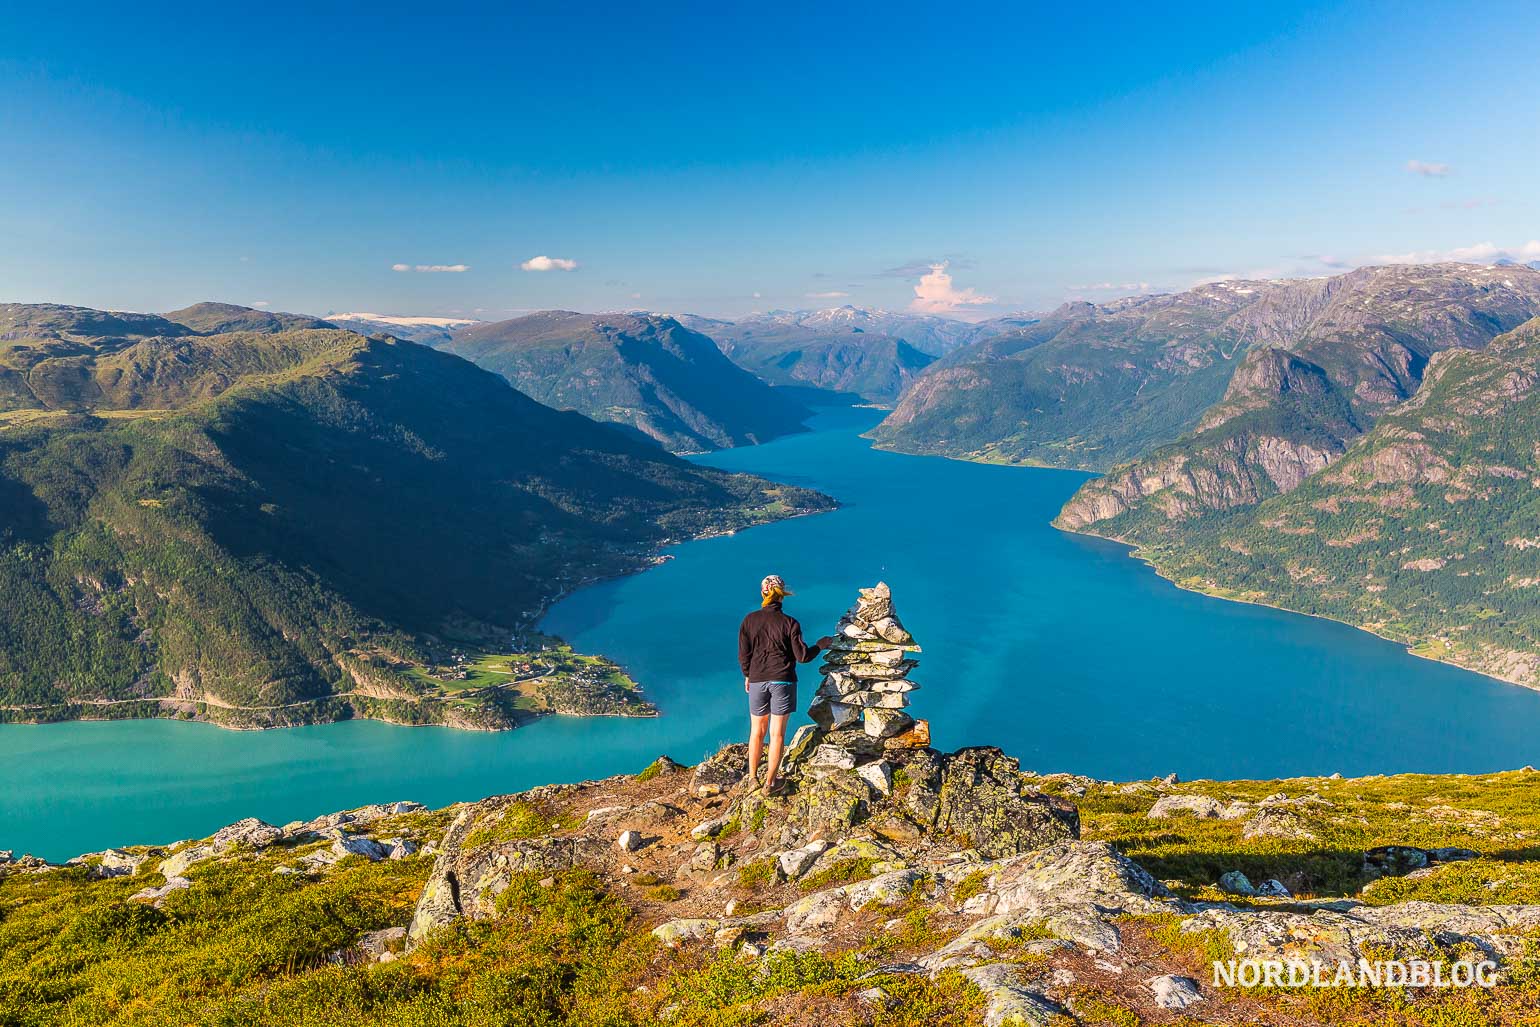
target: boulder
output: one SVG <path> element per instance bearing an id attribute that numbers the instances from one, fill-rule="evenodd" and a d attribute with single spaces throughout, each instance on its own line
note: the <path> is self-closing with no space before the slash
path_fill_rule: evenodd
<path id="1" fill-rule="evenodd" d="M 1255 888 L 1244 873 L 1237 871 L 1228 871 L 1219 877 L 1218 886 L 1221 890 L 1230 894 L 1251 897 L 1257 893 Z"/>
<path id="2" fill-rule="evenodd" d="M 619 835 L 616 842 L 617 847 L 623 851 L 630 852 L 640 848 L 643 843 L 642 835 L 634 830 L 626 830 Z"/>
<path id="3" fill-rule="evenodd" d="M 1275 807 L 1263 807 L 1244 824 L 1242 832 L 1244 838 L 1272 837 L 1308 841 L 1313 841 L 1317 838 L 1302 818 L 1286 809 Z"/>
<path id="4" fill-rule="evenodd" d="M 184 877 L 175 876 L 167 878 L 164 885 L 157 887 L 151 887 L 140 890 L 129 897 L 129 901 L 140 901 L 149 903 L 157 909 L 162 907 L 166 898 L 171 894 L 177 891 L 186 889 L 191 886 L 191 881 Z"/>
<path id="5" fill-rule="evenodd" d="M 1157 1005 L 1165 1009 L 1180 1010 L 1203 1000 L 1196 981 L 1189 977 L 1172 975 L 1162 975 L 1150 979 L 1147 983 Z"/>
<path id="6" fill-rule="evenodd" d="M 1376 876 L 1403 876 L 1413 871 L 1428 867 L 1430 860 L 1430 853 L 1426 850 L 1416 847 L 1399 845 L 1386 845 L 1369 849 L 1364 853 L 1363 866 L 1364 872 Z"/>
<path id="7" fill-rule="evenodd" d="M 340 859 L 349 855 L 360 856 L 372 862 L 390 857 L 393 848 L 366 836 L 339 832 L 331 847 L 331 853 Z"/>
<path id="8" fill-rule="evenodd" d="M 1207 796 L 1183 794 L 1164 795 L 1157 800 L 1146 814 L 1147 819 L 1164 819 L 1182 815 L 1188 815 L 1201 819 L 1220 818 L 1222 810 L 1221 803 Z"/>
<path id="9" fill-rule="evenodd" d="M 208 840 L 215 852 L 221 852 L 238 845 L 248 845 L 254 848 L 263 848 L 282 838 L 283 830 L 266 823 L 256 818 L 247 818 L 220 829 Z"/>
<path id="10" fill-rule="evenodd" d="M 904 808 L 922 829 L 961 838 L 985 857 L 996 858 L 1015 854 L 1079 837 L 1078 814 L 1070 804 L 1050 796 L 1026 792 L 1018 761 L 993 747 L 964 748 L 950 755 L 926 753 L 907 764 L 911 784 Z"/>
<path id="11" fill-rule="evenodd" d="M 1064 1009 L 1041 994 L 1026 987 L 1021 980 L 1021 967 L 1008 963 L 995 963 L 963 970 L 963 975 L 980 990 L 987 1003 L 983 1020 L 985 1027 L 1046 1027 L 1057 1022 L 1064 1022 Z"/>
<path id="12" fill-rule="evenodd" d="M 136 875 L 141 867 L 151 858 L 151 852 L 132 853 L 119 849 L 108 849 L 101 852 L 82 855 L 66 861 L 66 866 L 84 866 L 89 877 L 93 879 L 103 879 Z"/>
<path id="13" fill-rule="evenodd" d="M 797 880 L 807 873 L 832 846 L 830 842 L 822 840 L 816 840 L 796 849 L 781 853 L 778 858 L 778 864 L 781 874 L 788 880 Z"/>
<path id="14" fill-rule="evenodd" d="M 408 931 L 409 944 L 414 947 L 433 929 L 462 918 L 481 919 L 496 916 L 495 898 L 508 887 L 514 874 L 526 872 L 549 873 L 605 862 L 612 850 L 609 841 L 586 834 L 568 837 L 541 837 L 467 847 L 466 842 L 481 822 L 499 817 L 509 803 L 525 800 L 531 793 L 487 799 L 464 808 L 445 834 L 432 871 L 422 891 Z"/>

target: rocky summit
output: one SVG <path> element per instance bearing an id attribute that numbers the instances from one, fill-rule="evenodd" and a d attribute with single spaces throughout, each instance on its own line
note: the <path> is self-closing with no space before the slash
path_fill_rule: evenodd
<path id="1" fill-rule="evenodd" d="M 768 796 L 745 789 L 745 748 L 731 744 L 690 769 L 664 756 L 640 773 L 540 788 L 431 811 L 411 802 L 373 806 L 278 827 L 247 818 L 201 840 L 111 849 L 57 865 L 0 851 L 0 1023 L 309 1025 L 324 1023 L 712 1025 L 757 1023 L 899 1027 L 1108 1024 L 1532 1024 L 1540 1002 L 1532 966 L 1540 918 L 1530 841 L 1539 829 L 1532 770 L 1476 777 L 1316 778 L 1269 782 L 1098 781 L 1069 774 L 1034 775 L 994 747 L 941 752 L 927 746 L 859 755 L 825 740 L 797 765 L 785 794 Z M 1244 960 L 1423 960 L 1495 966 L 1494 988 L 1395 988 L 1328 991 L 1223 986 L 1211 963 Z"/>

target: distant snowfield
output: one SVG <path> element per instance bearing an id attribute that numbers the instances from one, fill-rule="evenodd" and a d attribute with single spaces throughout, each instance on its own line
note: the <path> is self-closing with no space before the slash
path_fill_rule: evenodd
<path id="1" fill-rule="evenodd" d="M 479 319 L 395 316 L 368 312 L 349 312 L 326 314 L 326 320 L 348 320 L 369 321 L 402 326 L 422 326 L 446 328 L 457 328 L 479 323 Z"/>

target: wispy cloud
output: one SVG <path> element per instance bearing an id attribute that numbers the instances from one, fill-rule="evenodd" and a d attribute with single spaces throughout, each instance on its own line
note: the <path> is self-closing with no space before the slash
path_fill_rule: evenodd
<path id="1" fill-rule="evenodd" d="M 391 271 L 400 272 L 435 273 L 462 273 L 471 270 L 468 264 L 439 264 L 431 265 L 423 264 L 411 265 L 403 263 L 396 263 L 391 266 Z"/>
<path id="2" fill-rule="evenodd" d="M 523 261 L 520 265 L 522 270 L 529 272 L 565 271 L 569 272 L 577 270 L 579 265 L 576 260 L 539 255 Z"/>
<path id="3" fill-rule="evenodd" d="M 263 300 L 261 301 L 254 301 L 249 305 L 255 308 L 263 308 L 270 305 L 270 301 Z"/>
<path id="4" fill-rule="evenodd" d="M 910 304 L 910 309 L 922 312 L 940 314 L 952 313 L 966 307 L 987 305 L 995 302 L 994 297 L 983 295 L 971 288 L 955 288 L 946 261 L 930 265 L 928 272 L 924 274 L 914 288 L 915 297 Z"/>
<path id="5" fill-rule="evenodd" d="M 921 278 L 928 274 L 939 264 L 957 270 L 968 270 L 974 267 L 973 261 L 965 257 L 950 257 L 946 258 L 928 258 L 910 261 L 876 273 L 875 277 L 914 280 Z"/>
<path id="6" fill-rule="evenodd" d="M 851 293 L 844 291 L 832 290 L 834 291 L 814 292 L 805 293 L 805 297 L 811 299 L 832 299 L 847 298 Z"/>
<path id="7" fill-rule="evenodd" d="M 1525 261 L 1540 259 L 1540 240 L 1531 240 L 1516 247 L 1500 247 L 1489 241 L 1450 249 L 1430 249 L 1411 251 L 1399 254 L 1384 254 L 1373 258 L 1374 263 L 1393 264 L 1449 262 L 1480 263 L 1492 263 L 1500 260 Z"/>
<path id="8" fill-rule="evenodd" d="M 1413 159 L 1406 162 L 1405 168 L 1408 172 L 1425 177 L 1436 177 L 1440 178 L 1448 176 L 1452 170 L 1449 164 L 1441 162 L 1431 162 Z"/>

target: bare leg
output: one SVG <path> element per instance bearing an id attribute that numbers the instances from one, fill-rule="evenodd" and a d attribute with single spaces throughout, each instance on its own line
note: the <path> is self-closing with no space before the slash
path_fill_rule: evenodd
<path id="1" fill-rule="evenodd" d="M 780 767 L 783 752 L 788 714 L 772 714 L 769 721 L 770 743 L 768 766 L 766 776 L 766 792 L 774 787 Z"/>
<path id="2" fill-rule="evenodd" d="M 764 737 L 770 718 L 768 714 L 756 716 L 751 714 L 751 734 L 749 742 L 747 779 L 751 788 L 758 784 L 758 769 L 764 742 Z M 772 749 L 772 753 L 779 753 L 778 747 Z M 772 757 L 778 761 L 778 756 Z"/>

